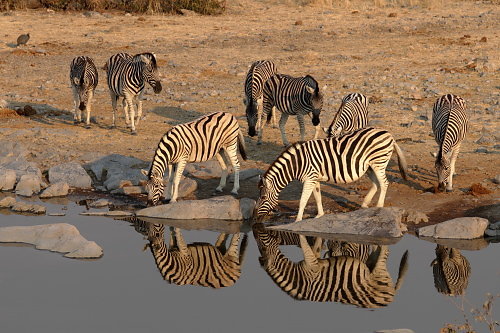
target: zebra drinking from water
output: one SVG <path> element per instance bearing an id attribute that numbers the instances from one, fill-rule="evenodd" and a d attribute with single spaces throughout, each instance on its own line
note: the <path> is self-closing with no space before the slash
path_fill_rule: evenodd
<path id="1" fill-rule="evenodd" d="M 350 93 L 343 98 L 340 106 L 331 124 L 325 131 L 329 137 L 337 137 L 339 136 L 367 126 L 368 122 L 368 100 L 362 93 Z"/>
<path id="2" fill-rule="evenodd" d="M 278 72 L 276 66 L 272 61 L 264 60 L 259 60 L 252 63 L 245 80 L 244 89 L 245 96 L 244 103 L 246 106 L 246 114 L 248 125 L 248 135 L 252 137 L 256 135 L 256 128 L 260 130 L 262 123 L 262 113 L 263 88 L 266 81 L 272 76 Z M 273 117 L 273 127 L 276 124 L 275 113 L 272 109 Z"/>
<path id="3" fill-rule="evenodd" d="M 295 299 L 322 302 L 334 301 L 366 308 L 376 308 L 385 306 L 392 302 L 397 291 L 401 287 L 408 268 L 408 250 L 401 258 L 398 278 L 395 286 L 387 269 L 387 262 L 389 251 L 387 245 L 378 246 L 376 251 L 372 253 L 370 260 L 364 261 L 354 257 L 344 256 L 336 256 L 324 259 L 320 259 L 318 255 L 308 243 L 305 236 L 299 235 L 300 245 L 305 259 L 297 263 L 289 259 L 281 252 L 278 241 L 279 237 L 265 229 L 262 224 L 253 225 L 253 231 L 261 257 L 258 259 L 261 265 L 271 278 L 282 290 Z"/>
<path id="4" fill-rule="evenodd" d="M 279 125 L 284 146 L 289 146 L 285 131 L 285 126 L 288 118 L 291 114 L 296 116 L 299 124 L 301 139 L 303 142 L 305 134 L 304 115 L 312 113 L 312 122 L 316 129 L 314 138 L 316 139 L 319 133 L 320 114 L 323 104 L 323 96 L 319 89 L 319 84 L 312 76 L 308 75 L 304 77 L 295 78 L 287 75 L 277 74 L 267 80 L 264 85 L 263 96 L 263 113 L 267 118 L 267 122 L 270 122 L 273 106 L 281 112 Z M 261 126 L 258 139 L 258 144 L 262 143 L 263 126 Z"/>
<path id="5" fill-rule="evenodd" d="M 211 159 L 215 156 L 220 164 L 222 169 L 221 181 L 216 191 L 221 192 L 225 185 L 228 172 L 226 164 L 228 158 L 235 172 L 234 185 L 231 193 L 237 194 L 239 187 L 239 175 L 240 163 L 237 156 L 237 150 L 246 161 L 246 155 L 244 138 L 236 118 L 232 114 L 221 112 L 216 112 L 187 123 L 174 126 L 161 138 L 157 148 L 149 172 L 142 169 L 142 173 L 148 177 L 146 187 L 148 194 L 148 204 L 156 205 L 159 201 L 165 186 L 163 179 L 167 166 L 169 171 L 169 183 L 166 198 L 173 202 L 177 202 L 178 188 L 181 176 L 187 163 L 194 162 L 203 162 Z"/>
<path id="6" fill-rule="evenodd" d="M 460 250 L 443 246 L 438 244 L 435 249 L 436 257 L 431 264 L 433 270 L 434 282 L 436 289 L 441 293 L 451 296 L 463 295 L 467 287 L 471 269 L 468 260 L 461 254 Z"/>
<path id="7" fill-rule="evenodd" d="M 436 141 L 439 146 L 439 150 L 437 154 L 435 163 L 438 179 L 438 186 L 440 190 L 452 191 L 452 180 L 455 169 L 455 165 L 459 152 L 461 144 L 464 139 L 467 132 L 468 122 L 468 116 L 466 112 L 466 103 L 461 97 L 450 94 L 439 97 L 433 106 L 432 124 L 432 128 Z"/>
<path id="8" fill-rule="evenodd" d="M 384 130 L 367 127 L 337 138 L 314 140 L 294 144 L 289 147 L 274 161 L 263 175 L 259 184 L 260 196 L 256 204 L 253 216 L 259 223 L 277 206 L 279 193 L 293 180 L 299 180 L 304 184 L 300 200 L 299 209 L 296 221 L 302 220 L 303 211 L 312 192 L 318 207 L 318 218 L 324 214 L 321 199 L 320 182 L 324 181 L 332 183 L 351 183 L 367 173 L 373 185 L 363 201 L 361 207 L 368 207 L 375 193 L 380 187 L 380 193 L 377 203 L 377 207 L 383 207 L 388 184 L 385 171 L 394 149 L 398 157 L 400 173 L 406 180 L 406 163 L 403 153 L 390 133 Z"/>
<path id="9" fill-rule="evenodd" d="M 91 103 L 95 89 L 98 83 L 98 72 L 96 67 L 92 58 L 85 56 L 78 56 L 73 59 L 70 66 L 70 82 L 72 89 L 74 101 L 74 120 L 75 124 L 82 121 L 82 111 L 85 111 L 85 127 L 90 129 L 90 121 Z"/>
<path id="10" fill-rule="evenodd" d="M 160 93 L 162 89 L 159 76 L 156 57 L 154 53 L 143 53 L 132 56 L 126 53 L 119 53 L 109 58 L 104 67 L 107 74 L 107 81 L 112 103 L 113 111 L 113 122 L 112 127 L 116 126 L 115 122 L 117 101 L 122 96 L 124 100 L 123 102 L 125 113 L 125 119 L 127 126 L 131 128 L 131 133 L 136 135 L 136 128 L 142 115 L 142 97 L 146 82 L 152 87 L 155 93 Z M 137 120 L 135 117 L 135 101 L 137 105 Z"/>

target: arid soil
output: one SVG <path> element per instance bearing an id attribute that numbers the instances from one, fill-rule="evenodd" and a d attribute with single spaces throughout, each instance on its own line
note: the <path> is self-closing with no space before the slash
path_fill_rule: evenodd
<path id="1" fill-rule="evenodd" d="M 440 2 L 430 7 L 382 7 L 362 3 L 337 6 L 300 6 L 263 1 L 241 0 L 237 2 L 230 1 L 227 13 L 218 17 L 186 16 L 139 16 L 116 12 L 94 13 L 56 12 L 41 10 L 0 13 L 0 99 L 7 100 L 9 110 L 31 104 L 39 114 L 31 117 L 20 116 L 7 109 L 0 110 L 0 139 L 20 141 L 32 151 L 31 159 L 43 169 L 68 161 L 86 162 L 105 154 L 115 153 L 134 156 L 149 161 L 162 134 L 172 126 L 214 111 L 227 111 L 237 116 L 246 135 L 243 100 L 243 81 L 249 65 L 255 60 L 270 59 L 276 63 L 280 72 L 295 76 L 312 75 L 320 82 L 325 98 L 321 121 L 327 127 L 338 107 L 341 99 L 348 92 L 360 92 L 370 97 L 369 113 L 372 124 L 390 130 L 405 151 L 409 166 L 410 181 L 402 181 L 395 163 L 390 164 L 388 172 L 390 182 L 385 205 L 414 208 L 431 214 L 434 221 L 461 215 L 471 208 L 498 202 L 499 186 L 492 181 L 500 172 L 498 137 L 500 82 L 500 5 L 487 2 Z M 116 129 L 110 129 L 112 110 L 104 72 L 100 70 L 100 82 L 94 98 L 91 130 L 72 124 L 73 101 L 69 84 L 69 65 L 73 56 L 82 55 L 92 56 L 100 68 L 111 55 L 120 52 L 137 53 L 146 51 L 155 52 L 159 60 L 163 91 L 156 96 L 149 87 L 144 104 L 146 119 L 138 123 L 138 136 L 131 136 L 125 126 L 122 111 Z M 443 93 L 457 93 L 467 101 L 471 127 L 459 155 L 453 193 L 434 193 L 425 191 L 436 184 L 433 153 L 437 147 L 432 136 L 430 120 L 434 101 Z M 323 184 L 324 207 L 330 212 L 357 209 L 370 185 L 366 177 L 358 182 L 346 185 Z M 243 168 L 266 168 L 282 150 L 280 131 L 269 126 L 265 128 L 263 146 L 257 146 L 255 138 L 247 138 L 248 161 L 242 163 Z M 297 183 L 284 190 L 282 208 L 295 211 L 301 188 Z M 218 182 L 214 180 L 200 183 L 197 198 L 209 197 Z M 241 196 L 256 198 L 258 194 L 256 182 L 242 182 Z M 296 119 L 289 118 L 287 131 L 290 142 L 300 139 Z M 29 32 L 32 36 L 27 45 L 15 48 L 17 35 Z M 306 213 L 313 215 L 317 212 L 312 197 Z M 307 138 L 312 138 L 314 131 L 309 120 L 306 124 Z M 473 184 L 480 184 L 473 193 L 469 191 Z"/>

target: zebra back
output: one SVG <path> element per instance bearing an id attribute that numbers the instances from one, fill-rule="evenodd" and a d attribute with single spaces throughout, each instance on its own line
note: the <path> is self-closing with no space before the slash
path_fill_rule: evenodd
<path id="1" fill-rule="evenodd" d="M 433 106 L 432 127 L 436 141 L 440 147 L 438 155 L 444 155 L 450 152 L 452 148 L 461 143 L 461 142 L 465 137 L 467 131 L 468 121 L 468 116 L 466 112 L 466 103 L 461 97 L 450 94 L 439 97 Z"/>
<path id="2" fill-rule="evenodd" d="M 327 133 L 329 137 L 332 136 L 336 137 L 364 127 L 368 124 L 368 100 L 362 93 L 352 93 L 347 95 L 343 98 L 340 106 L 332 122 L 328 128 Z"/>
<path id="3" fill-rule="evenodd" d="M 463 295 L 468 285 L 468 282 L 471 270 L 468 260 L 461 254 L 460 250 L 439 245 L 437 245 L 435 251 L 436 255 L 436 259 L 433 260 L 431 264 L 433 270 L 434 284 L 438 292 L 451 296 Z"/>

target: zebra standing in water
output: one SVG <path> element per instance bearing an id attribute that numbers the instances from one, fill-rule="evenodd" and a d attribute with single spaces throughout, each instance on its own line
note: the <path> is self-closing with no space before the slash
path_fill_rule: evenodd
<path id="1" fill-rule="evenodd" d="M 228 157 L 233 167 L 235 175 L 232 193 L 237 194 L 239 187 L 239 175 L 240 163 L 237 156 L 237 150 L 246 161 L 246 154 L 243 134 L 235 117 L 228 113 L 216 112 L 187 123 L 174 126 L 163 136 L 158 145 L 149 172 L 142 169 L 142 173 L 148 177 L 146 187 L 148 194 L 148 204 L 156 205 L 163 193 L 165 185 L 163 179 L 167 166 L 169 171 L 169 185 L 166 198 L 172 202 L 176 202 L 178 193 L 178 187 L 181 176 L 187 163 L 194 162 L 203 162 L 211 159 L 215 156 L 223 169 L 221 179 L 216 191 L 221 192 L 225 185 L 228 172 L 226 165 Z"/>
<path id="2" fill-rule="evenodd" d="M 339 136 L 367 126 L 368 122 L 368 100 L 362 93 L 350 93 L 343 98 L 339 109 L 330 125 L 325 131 L 329 137 L 337 137 Z"/>
<path id="3" fill-rule="evenodd" d="M 467 287 L 471 269 L 468 260 L 461 254 L 460 250 L 439 245 L 437 245 L 435 251 L 436 255 L 436 259 L 433 260 L 431 264 L 433 270 L 434 282 L 436 289 L 441 293 L 451 296 L 455 296 L 462 295 Z"/>
<path id="4" fill-rule="evenodd" d="M 259 261 L 261 265 L 275 283 L 284 291 L 295 299 L 322 302 L 334 301 L 366 308 L 376 308 L 385 306 L 392 302 L 397 291 L 402 285 L 408 266 L 408 250 L 401 258 L 398 278 L 395 286 L 387 269 L 387 261 L 390 249 L 385 245 L 380 246 L 373 254 L 373 259 L 370 264 L 357 258 L 346 256 L 337 256 L 324 259 L 320 259 L 308 243 L 305 236 L 299 235 L 301 248 L 305 259 L 297 263 L 287 258 L 281 251 L 279 246 L 278 237 L 266 230 L 262 224 L 255 224 L 252 229 L 261 255 Z"/>
<path id="5" fill-rule="evenodd" d="M 85 56 L 78 56 L 73 59 L 70 66 L 70 81 L 72 89 L 74 101 L 74 120 L 75 124 L 82 121 L 82 111 L 85 111 L 85 128 L 90 128 L 90 121 L 91 103 L 93 95 L 98 83 L 98 72 L 96 67 L 92 58 Z"/>
<path id="6" fill-rule="evenodd" d="M 324 215 L 321 199 L 320 182 L 324 181 L 332 183 L 351 183 L 367 173 L 373 185 L 363 201 L 361 207 L 368 207 L 375 193 L 380 189 L 377 207 L 383 207 L 388 184 L 385 171 L 394 149 L 397 153 L 400 172 L 403 178 L 406 179 L 406 163 L 403 153 L 390 133 L 384 130 L 372 128 L 364 128 L 338 138 L 331 138 L 308 141 L 291 145 L 274 161 L 263 175 L 259 184 L 260 196 L 256 204 L 253 216 L 259 223 L 277 206 L 279 194 L 292 180 L 299 180 L 304 184 L 300 200 L 299 209 L 296 221 L 302 220 L 303 211 L 312 192 L 318 206 L 318 217 Z"/>
<path id="7" fill-rule="evenodd" d="M 260 130 L 262 126 L 262 112 L 263 88 L 266 81 L 272 76 L 278 72 L 276 66 L 272 61 L 264 60 L 259 60 L 252 63 L 245 80 L 244 91 L 245 95 L 244 102 L 246 106 L 246 114 L 248 125 L 248 135 L 252 137 L 256 136 L 256 128 Z M 273 109 L 273 127 L 276 124 L 275 113 Z"/>
<path id="8" fill-rule="evenodd" d="M 466 103 L 461 97 L 450 94 L 439 97 L 433 106 L 432 124 L 432 128 L 436 141 L 439 146 L 439 150 L 437 154 L 435 163 L 438 179 L 438 186 L 440 190 L 452 191 L 453 186 L 452 181 L 453 175 L 455 171 L 455 165 L 459 152 L 461 144 L 467 132 L 468 122 L 468 116 L 466 112 Z"/>
<path id="9" fill-rule="evenodd" d="M 142 97 L 146 82 L 151 86 L 156 94 L 160 93 L 162 89 L 159 76 L 156 57 L 154 53 L 143 53 L 132 56 L 126 53 L 119 53 L 109 58 L 104 67 L 107 74 L 107 81 L 111 98 L 113 110 L 113 122 L 112 127 L 116 126 L 115 122 L 117 101 L 122 96 L 124 100 L 123 102 L 125 113 L 125 119 L 127 126 L 131 128 L 131 134 L 136 134 L 136 128 L 142 115 Z M 137 102 L 137 121 L 135 118 L 135 109 L 134 102 Z"/>
<path id="10" fill-rule="evenodd" d="M 164 235 L 165 231 L 165 224 L 157 224 L 147 223 L 148 246 L 155 260 L 156 266 L 165 280 L 176 285 L 193 285 L 216 288 L 232 286 L 240 277 L 242 264 L 247 244 L 247 235 L 242 239 L 241 249 L 238 249 L 240 233 L 232 235 L 229 246 L 226 250 L 225 244 L 228 238 L 227 234 L 222 233 L 218 236 L 215 246 L 208 243 L 202 243 L 186 244 L 179 227 L 171 229 L 170 243 L 168 247 L 165 243 Z"/>
<path id="11" fill-rule="evenodd" d="M 296 78 L 289 76 L 280 74 L 276 74 L 267 80 L 264 85 L 263 96 L 263 113 L 267 118 L 269 123 L 272 113 L 273 106 L 282 113 L 280 119 L 279 123 L 283 144 L 288 147 L 289 143 L 286 137 L 285 128 L 287 120 L 290 115 L 296 115 L 299 124 L 301 139 L 302 142 L 305 136 L 304 115 L 312 113 L 312 122 L 316 129 L 314 139 L 316 139 L 319 133 L 320 114 L 323 104 L 323 96 L 319 89 L 319 84 L 312 76 L 308 75 L 304 77 Z M 262 143 L 263 126 L 261 126 L 258 139 L 258 144 Z"/>

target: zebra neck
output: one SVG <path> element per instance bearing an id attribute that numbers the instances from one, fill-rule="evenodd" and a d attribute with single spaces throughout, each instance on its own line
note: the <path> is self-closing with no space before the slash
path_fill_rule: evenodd
<path id="1" fill-rule="evenodd" d="M 263 177 L 268 181 L 273 184 L 273 187 L 276 191 L 277 196 L 291 181 L 296 180 L 300 180 L 299 169 L 295 165 L 295 155 L 289 154 L 282 154 L 269 168 Z"/>
<path id="2" fill-rule="evenodd" d="M 171 146 L 166 141 L 165 135 L 160 141 L 159 145 L 155 152 L 149 174 L 149 180 L 154 175 L 161 178 L 165 175 L 166 169 L 169 164 L 173 164 L 171 153 L 173 150 Z"/>

